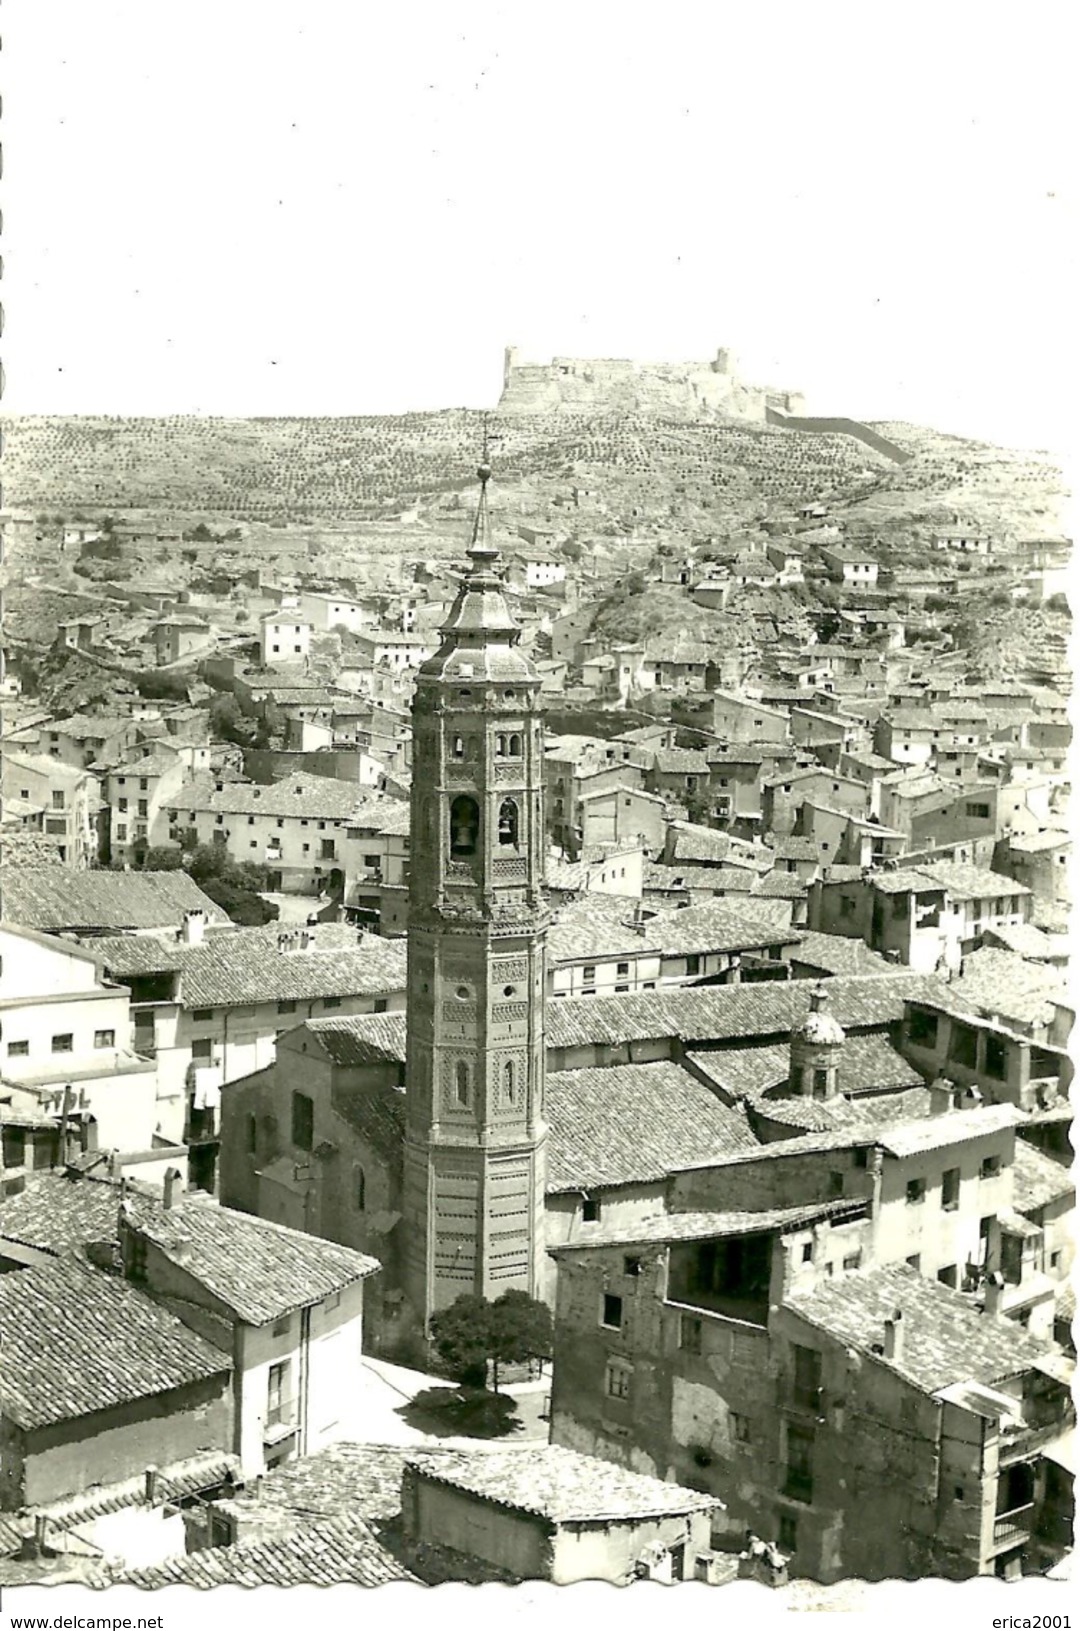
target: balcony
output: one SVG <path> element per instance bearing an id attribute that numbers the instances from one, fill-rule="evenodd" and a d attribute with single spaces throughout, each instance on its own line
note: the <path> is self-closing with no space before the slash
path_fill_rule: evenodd
<path id="1" fill-rule="evenodd" d="M 1011 1510 L 996 1514 L 994 1522 L 993 1537 L 994 1549 L 1004 1549 L 1025 1543 L 1030 1537 L 1033 1525 L 1035 1508 L 1033 1501 Z"/>

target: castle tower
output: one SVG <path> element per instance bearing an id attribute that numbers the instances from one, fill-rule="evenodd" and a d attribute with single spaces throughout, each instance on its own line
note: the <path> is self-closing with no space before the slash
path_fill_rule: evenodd
<path id="1" fill-rule="evenodd" d="M 468 566 L 436 652 L 419 670 L 413 709 L 413 742 L 404 1194 L 405 1288 L 413 1310 L 423 1321 L 464 1293 L 494 1297 L 511 1288 L 538 1294 L 542 1273 L 545 1172 L 544 1027 L 546 911 L 544 901 L 543 743 L 539 677 L 520 647 L 520 631 L 507 608 L 490 539 L 485 462 Z"/>
<path id="2" fill-rule="evenodd" d="M 818 984 L 811 995 L 810 1011 L 805 1020 L 791 1031 L 789 1089 L 792 1095 L 824 1099 L 835 1098 L 839 1092 L 839 1068 L 846 1034 L 835 1018 L 827 1012 L 828 994 L 824 984 Z"/>

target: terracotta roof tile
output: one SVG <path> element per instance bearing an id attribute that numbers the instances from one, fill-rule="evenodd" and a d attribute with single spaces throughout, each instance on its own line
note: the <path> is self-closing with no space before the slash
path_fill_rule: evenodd
<path id="1" fill-rule="evenodd" d="M 725 1153 L 756 1147 L 756 1141 L 743 1114 L 724 1105 L 710 1089 L 672 1061 L 548 1073 L 546 1111 L 549 1124 L 548 1192 L 661 1180 L 670 1169 L 709 1149 Z"/>
<path id="2" fill-rule="evenodd" d="M 0 1407 L 4 1416 L 25 1430 L 66 1421 L 184 1387 L 231 1371 L 230 1358 L 128 1282 L 72 1261 L 57 1261 L 0 1276 L 0 1337 L 5 1355 L 0 1381 Z"/>
<path id="3" fill-rule="evenodd" d="M 1051 1345 L 1037 1341 L 1013 1321 L 981 1313 L 961 1294 L 904 1265 L 874 1268 L 820 1284 L 812 1291 L 786 1293 L 785 1305 L 844 1344 L 871 1355 L 883 1340 L 885 1320 L 902 1310 L 904 1334 L 901 1356 L 892 1360 L 876 1354 L 879 1362 L 898 1373 L 922 1392 L 931 1395 L 953 1383 L 971 1380 L 990 1386 L 1029 1370 Z"/>
<path id="4" fill-rule="evenodd" d="M 51 867 L 32 868 L 4 866 L 0 871 L 0 892 L 7 921 L 43 931 L 149 930 L 171 928 L 182 922 L 186 910 L 204 911 L 210 923 L 227 924 L 228 918 L 183 870 L 155 872 L 66 871 L 63 891 L 57 889 L 55 870 Z"/>
<path id="5" fill-rule="evenodd" d="M 543 1445 L 519 1449 L 463 1451 L 434 1457 L 410 1453 L 406 1462 L 423 1476 L 493 1503 L 561 1523 L 626 1520 L 709 1510 L 722 1506 L 718 1498 L 635 1472 L 561 1446 Z"/>
<path id="6" fill-rule="evenodd" d="M 121 1574 L 111 1583 L 151 1589 L 184 1586 L 206 1589 L 222 1586 L 265 1587 L 352 1585 L 379 1587 L 399 1581 L 420 1584 L 419 1578 L 404 1567 L 363 1519 L 351 1515 L 305 1524 L 293 1533 L 200 1551 Z"/>

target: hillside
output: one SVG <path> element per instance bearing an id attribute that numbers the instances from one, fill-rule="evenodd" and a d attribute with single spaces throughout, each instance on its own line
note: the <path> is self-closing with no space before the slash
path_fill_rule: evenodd
<path id="1" fill-rule="evenodd" d="M 814 434 L 730 421 L 695 422 L 581 413 L 568 416 L 516 414 L 492 420 L 500 502 L 521 513 L 575 505 L 574 491 L 602 489 L 604 513 L 622 522 L 680 523 L 693 527 L 738 524 L 772 509 L 823 499 L 870 526 L 911 516 L 928 525 L 961 509 L 994 518 L 996 532 L 1011 525 L 1057 531 L 1063 490 L 1060 474 L 1044 457 L 1018 455 L 905 426 L 878 426 L 916 454 L 900 467 L 847 436 Z M 43 517 L 145 512 L 222 523 L 368 522 L 419 502 L 425 510 L 471 486 L 485 416 L 463 411 L 352 419 L 16 418 L 4 422 L 4 492 L 7 505 Z"/>

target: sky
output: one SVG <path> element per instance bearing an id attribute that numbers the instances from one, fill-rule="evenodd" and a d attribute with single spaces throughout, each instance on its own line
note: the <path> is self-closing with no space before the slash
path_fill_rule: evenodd
<path id="1" fill-rule="evenodd" d="M 1076 370 L 1076 127 L 1066 4 L 865 4 L 667 0 L 668 4 L 379 0 L 184 0 L 6 0 L 4 11 L 5 413 L 359 414 L 495 404 L 507 342 L 538 362 L 557 354 L 689 361 L 732 348 L 747 379 L 804 391 L 810 411 L 912 421 L 1020 445 L 1062 447 Z"/>

